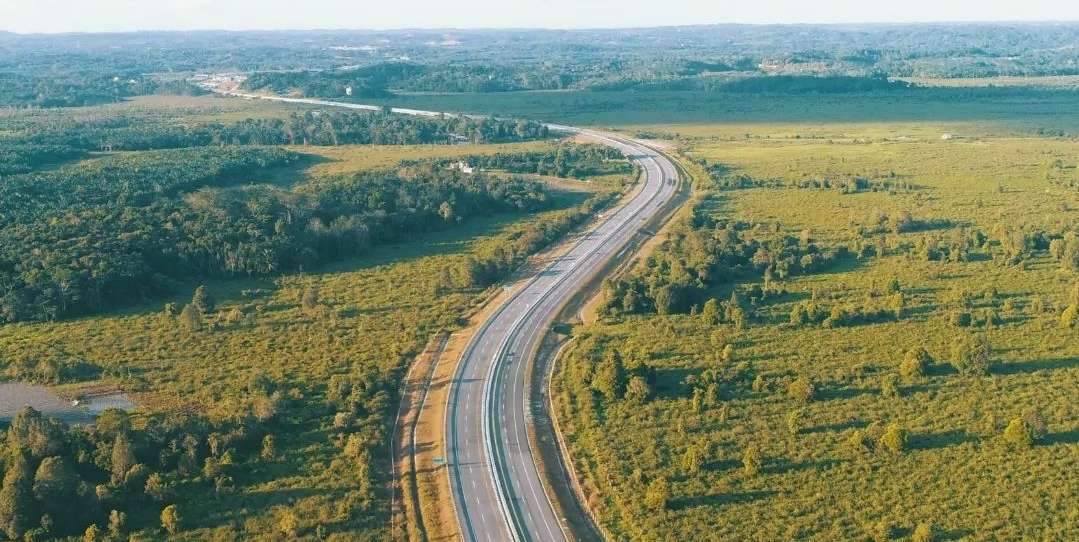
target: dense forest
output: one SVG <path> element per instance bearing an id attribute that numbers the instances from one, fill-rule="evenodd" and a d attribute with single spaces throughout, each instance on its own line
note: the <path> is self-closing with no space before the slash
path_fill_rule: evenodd
<path id="1" fill-rule="evenodd" d="M 267 169 L 294 161 L 298 155 L 275 148 L 229 147 L 222 149 L 184 149 L 113 156 L 45 173 L 11 177 L 1 184 L 0 253 L 0 318 L 4 321 L 59 318 L 135 301 L 170 289 L 172 281 L 194 276 L 231 276 L 261 274 L 313 267 L 330 260 L 361 254 L 373 245 L 450 225 L 479 213 L 541 209 L 547 199 L 543 187 L 532 181 L 447 170 L 432 164 L 410 166 L 406 170 L 369 172 L 341 177 L 318 178 L 290 189 L 266 185 L 236 184 Z"/>
<path id="2" fill-rule="evenodd" d="M 283 387 L 264 375 L 259 375 L 242 395 L 231 418 L 215 421 L 179 414 L 141 416 L 137 418 L 115 409 L 105 411 L 91 426 L 70 427 L 27 406 L 12 421 L 0 441 L 0 462 L 5 466 L 0 495 L 0 533 L 12 540 L 46 540 L 78 535 L 88 541 L 116 540 L 136 526 L 159 525 L 158 536 L 176 534 L 190 521 L 183 504 L 175 503 L 177 491 L 197 489 L 217 498 L 234 490 L 237 471 L 272 463 L 277 455 L 275 432 L 290 409 L 296 408 Z M 357 441 L 346 447 L 341 458 L 360 471 L 368 469 L 370 451 Z M 369 406 L 364 387 L 349 387 L 339 402 Z M 371 500 L 372 488 L 366 478 L 356 494 L 356 504 Z M 377 425 L 381 419 L 377 411 L 364 414 L 369 418 L 362 423 Z M 372 389 L 369 393 L 385 399 L 385 391 Z"/>

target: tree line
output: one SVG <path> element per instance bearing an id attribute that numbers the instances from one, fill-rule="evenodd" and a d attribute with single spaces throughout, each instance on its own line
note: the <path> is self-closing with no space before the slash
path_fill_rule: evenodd
<path id="1" fill-rule="evenodd" d="M 636 272 L 624 278 L 606 281 L 604 286 L 605 296 L 599 312 L 608 316 L 655 313 L 664 314 L 688 312 L 706 301 L 705 294 L 712 287 L 746 277 L 765 277 L 765 287 L 756 297 L 763 297 L 772 279 L 783 279 L 791 275 L 816 272 L 852 255 L 846 246 L 825 249 L 816 244 L 807 230 L 800 235 L 752 236 L 753 224 L 718 219 L 701 212 L 695 212 L 674 225 L 668 239 L 647 258 Z M 745 315 L 740 302 L 731 304 L 725 311 L 727 321 L 744 320 Z"/>
<path id="2" fill-rule="evenodd" d="M 0 137 L 0 175 L 30 172 L 45 165 L 73 159 L 92 151 L 126 151 L 240 145 L 305 145 L 328 146 L 351 144 L 413 144 L 494 143 L 544 139 L 551 136 L 546 126 L 532 121 L 448 116 L 430 118 L 380 112 L 331 112 L 309 110 L 290 114 L 287 118 L 251 118 L 230 123 L 207 123 L 189 124 L 161 122 L 139 116 L 106 116 L 85 120 L 47 117 L 26 122 L 8 121 L 14 135 Z"/>

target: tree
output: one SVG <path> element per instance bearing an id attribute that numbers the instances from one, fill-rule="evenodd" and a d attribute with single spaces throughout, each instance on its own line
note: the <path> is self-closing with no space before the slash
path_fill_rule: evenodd
<path id="1" fill-rule="evenodd" d="M 645 505 L 650 509 L 654 511 L 662 511 L 667 507 L 670 494 L 669 484 L 665 477 L 658 477 L 649 483 L 646 489 L 645 496 Z"/>
<path id="2" fill-rule="evenodd" d="M 127 473 L 136 463 L 136 459 L 133 452 L 131 444 L 125 433 L 118 433 L 114 441 L 111 454 L 111 481 L 113 485 L 118 485 L 124 482 Z"/>
<path id="3" fill-rule="evenodd" d="M 319 304 L 319 289 L 317 285 L 310 285 L 304 289 L 301 299 L 302 308 L 307 312 L 311 312 L 318 308 Z"/>
<path id="4" fill-rule="evenodd" d="M 290 509 L 286 509 L 281 514 L 278 525 L 280 531 L 287 539 L 293 539 L 297 537 L 299 533 L 299 519 L 295 513 Z"/>
<path id="5" fill-rule="evenodd" d="M 800 376 L 791 382 L 788 386 L 788 396 L 794 400 L 803 403 L 807 403 L 813 400 L 816 392 L 815 386 L 809 378 L 805 376 Z"/>
<path id="6" fill-rule="evenodd" d="M 640 376 L 634 376 L 630 378 L 626 388 L 625 398 L 629 401 L 639 404 L 646 402 L 650 398 L 651 390 L 646 379 Z"/>
<path id="7" fill-rule="evenodd" d="M 101 536 L 100 529 L 97 524 L 90 524 L 85 530 L 83 536 L 83 542 L 101 542 L 102 538 Z"/>
<path id="8" fill-rule="evenodd" d="M 46 504 L 63 503 L 62 507 L 70 505 L 75 494 L 78 478 L 75 472 L 70 468 L 62 457 L 53 456 L 45 458 L 40 464 L 34 476 L 33 493 L 38 500 Z"/>
<path id="9" fill-rule="evenodd" d="M 755 443 L 750 443 L 744 450 L 742 459 L 743 467 L 743 471 L 747 477 L 754 477 L 759 474 L 762 464 L 762 459 L 758 448 Z"/>
<path id="10" fill-rule="evenodd" d="M 111 539 L 118 540 L 121 536 L 125 529 L 127 521 L 127 517 L 126 513 L 116 510 L 111 510 L 108 521 L 108 530 Z"/>
<path id="11" fill-rule="evenodd" d="M 900 454 L 906 450 L 908 438 L 907 431 L 896 422 L 891 422 L 885 429 L 879 441 L 879 444 L 881 448 L 894 454 Z"/>
<path id="12" fill-rule="evenodd" d="M 952 348 L 952 364 L 960 374 L 969 375 L 987 375 L 989 371 L 991 348 L 987 338 L 983 335 L 970 335 L 958 338 Z"/>
<path id="13" fill-rule="evenodd" d="M 271 461 L 275 460 L 277 455 L 276 448 L 276 440 L 273 434 L 268 434 L 263 437 L 260 457 L 265 461 Z"/>
<path id="14" fill-rule="evenodd" d="M 190 305 L 192 305 L 202 313 L 207 314 L 214 311 L 216 306 L 216 301 L 213 296 L 209 293 L 204 285 L 200 285 L 196 289 L 193 295 Z"/>
<path id="15" fill-rule="evenodd" d="M 181 312 L 179 320 L 183 328 L 189 331 L 198 331 L 202 329 L 203 325 L 203 319 L 201 311 L 193 304 L 187 304 Z"/>
<path id="16" fill-rule="evenodd" d="M 719 302 L 715 298 L 711 298 L 704 303 L 700 316 L 703 323 L 708 326 L 714 326 L 718 324 L 720 316 L 719 311 Z"/>
<path id="17" fill-rule="evenodd" d="M 26 458 L 20 453 L 16 453 L 12 461 L 7 468 L 0 491 L 0 529 L 10 540 L 18 540 L 34 524 L 36 517 L 35 504 L 33 500 L 31 468 Z"/>
<path id="18" fill-rule="evenodd" d="M 162 527 L 170 534 L 175 535 L 182 529 L 182 517 L 180 511 L 176 505 L 168 505 L 161 511 L 160 518 Z"/>
<path id="19" fill-rule="evenodd" d="M 730 321 L 737 330 L 744 330 L 746 325 L 746 313 L 741 307 L 737 307 L 729 311 Z"/>
<path id="20" fill-rule="evenodd" d="M 758 373 L 755 377 L 751 384 L 751 388 L 753 392 L 760 393 L 766 391 L 768 388 L 768 383 L 765 378 L 763 374 Z"/>
<path id="21" fill-rule="evenodd" d="M 31 458 L 40 458 L 59 454 L 65 445 L 66 440 L 63 426 L 58 420 L 45 416 L 28 405 L 17 413 L 8 429 L 8 444 L 11 449 L 23 449 L 29 453 Z"/>
<path id="22" fill-rule="evenodd" d="M 439 207 L 439 216 L 446 222 L 452 222 L 455 218 L 455 213 L 453 205 L 448 201 L 443 201 Z"/>
<path id="23" fill-rule="evenodd" d="M 609 401 L 614 401 L 622 395 L 624 390 L 625 372 L 621 357 L 617 350 L 609 350 L 597 367 L 592 379 L 592 389 L 600 393 Z"/>
<path id="24" fill-rule="evenodd" d="M 156 501 L 160 502 L 165 500 L 170 495 L 170 491 L 162 476 L 158 473 L 152 473 L 147 479 L 144 488 L 144 493 Z"/>
<path id="25" fill-rule="evenodd" d="M 699 451 L 695 445 L 691 445 L 687 447 L 682 459 L 682 468 L 685 473 L 692 474 L 699 473 L 703 460 Z"/>

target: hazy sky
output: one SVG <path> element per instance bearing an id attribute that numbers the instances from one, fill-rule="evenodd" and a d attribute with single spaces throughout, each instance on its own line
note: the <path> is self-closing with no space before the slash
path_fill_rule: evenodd
<path id="1" fill-rule="evenodd" d="M 735 22 L 746 23 L 959 21 L 1075 21 L 1079 20 L 1079 0 L 759 0 L 0 0 L 0 31 L 39 32 L 217 29 L 300 29 L 333 28 L 370 29 L 407 28 L 541 27 L 559 28 L 647 26 Z"/>

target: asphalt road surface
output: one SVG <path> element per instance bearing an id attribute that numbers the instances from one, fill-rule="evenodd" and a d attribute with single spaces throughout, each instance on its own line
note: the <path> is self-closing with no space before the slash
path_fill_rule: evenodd
<path id="1" fill-rule="evenodd" d="M 483 324 L 469 343 L 453 380 L 446 417 L 447 459 L 453 502 L 465 542 L 545 541 L 555 542 L 568 540 L 562 522 L 541 483 L 541 476 L 528 437 L 529 411 L 527 381 L 528 357 L 564 302 L 580 290 L 598 269 L 621 253 L 643 224 L 653 217 L 678 190 L 678 170 L 665 156 L 641 143 L 613 134 L 558 125 L 548 125 L 553 130 L 585 134 L 619 150 L 642 167 L 642 180 L 629 200 L 616 209 L 608 211 L 605 219 L 585 234 L 570 249 L 532 277 L 521 287 Z M 376 106 L 311 99 L 273 97 L 218 90 L 220 94 L 301 104 L 379 111 Z M 396 108 L 392 112 L 422 116 L 436 116 L 442 113 Z"/>
<path id="2" fill-rule="evenodd" d="M 576 130 L 596 137 L 606 144 L 619 149 L 642 167 L 643 179 L 632 198 L 606 218 L 563 255 L 530 279 L 480 328 L 465 351 L 454 380 L 447 417 L 448 461 L 451 487 L 463 538 L 467 541 L 566 541 L 562 523 L 544 489 L 528 436 L 530 406 L 527 385 L 528 357 L 563 303 L 584 286 L 600 266 L 619 254 L 645 221 L 651 219 L 678 190 L 678 172 L 672 163 L 659 153 L 635 141 L 594 131 Z"/>

